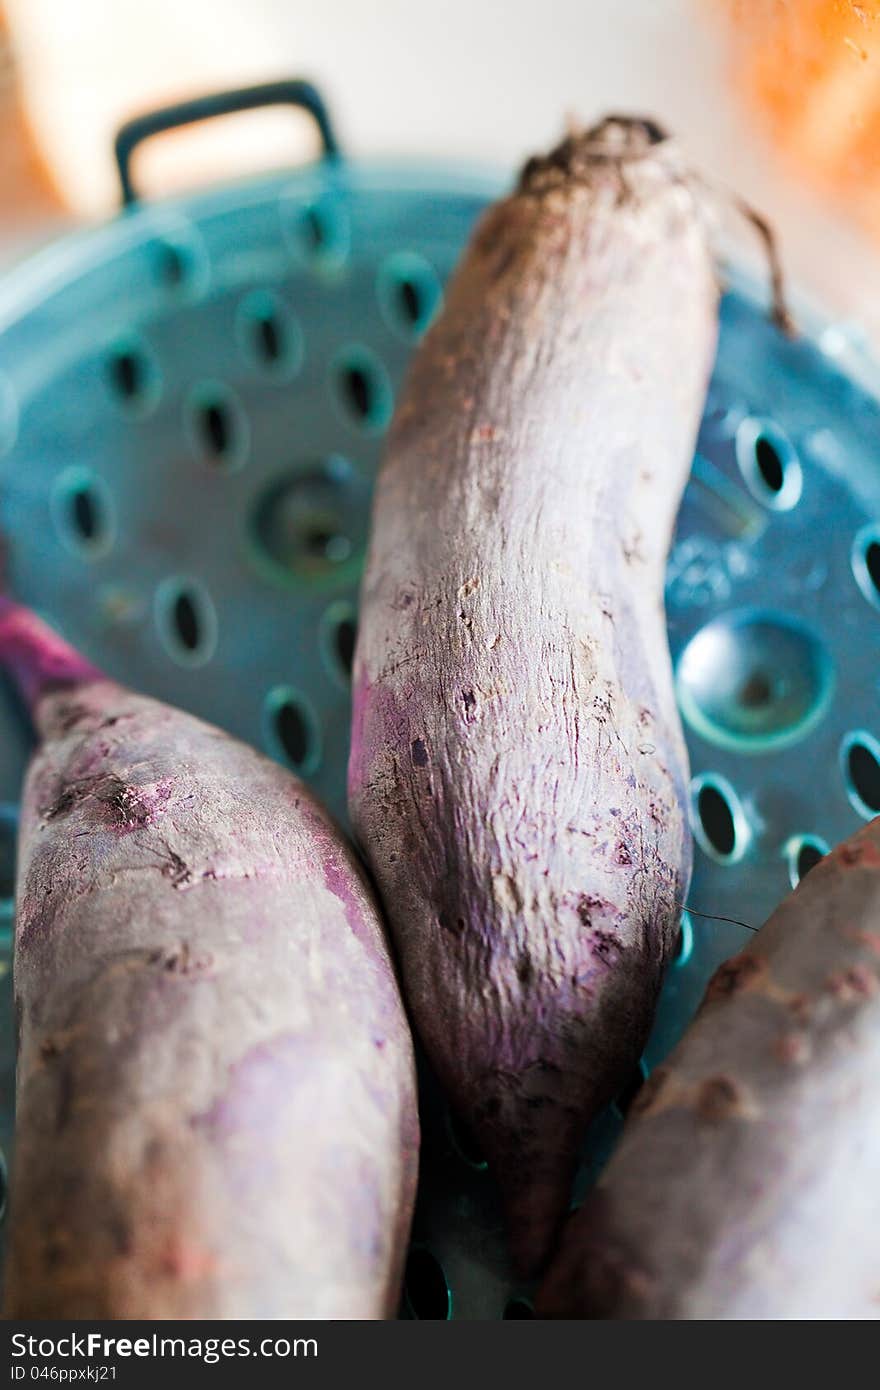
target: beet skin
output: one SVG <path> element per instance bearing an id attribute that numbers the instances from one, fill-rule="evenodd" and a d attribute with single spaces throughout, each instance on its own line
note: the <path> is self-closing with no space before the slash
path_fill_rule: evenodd
<path id="1" fill-rule="evenodd" d="M 717 336 L 717 288 L 704 221 L 675 148 L 648 122 L 611 120 L 527 165 L 516 193 L 487 212 L 448 290 L 445 307 L 416 356 L 399 406 L 377 490 L 356 657 L 349 807 L 396 937 L 410 1010 L 447 1092 L 480 1141 L 504 1193 L 515 1258 L 523 1270 L 538 1266 L 565 1210 L 579 1143 L 588 1120 L 630 1076 L 646 1039 L 690 874 L 690 842 L 685 805 L 686 756 L 673 696 L 663 606 L 665 560 L 680 496 L 687 478 Z"/>
<path id="2" fill-rule="evenodd" d="M 21 814 L 14 969 L 20 1032 L 6 1316 L 19 1319 L 379 1318 L 395 1314 L 416 1179 L 418 1136 L 411 1041 L 373 898 L 337 829 L 293 775 L 213 727 L 104 679 L 30 614 L 5 600 L 0 605 L 0 659 L 28 698 L 41 743 L 28 772 Z"/>
<path id="3" fill-rule="evenodd" d="M 538 1316 L 569 1318 L 717 1320 L 878 1319 L 880 1312 L 880 832 L 877 818 L 814 868 L 743 951 L 715 972 L 699 1014 L 665 1064 L 652 1074 L 633 1106 L 621 1140 L 604 1174 L 571 1221 L 538 1298 Z"/>

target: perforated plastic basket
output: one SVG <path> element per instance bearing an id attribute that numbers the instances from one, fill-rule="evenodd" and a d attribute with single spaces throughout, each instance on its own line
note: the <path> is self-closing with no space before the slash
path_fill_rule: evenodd
<path id="1" fill-rule="evenodd" d="M 0 521 L 15 590 L 115 677 L 214 721 L 293 765 L 343 819 L 349 712 L 348 675 L 372 483 L 402 369 L 482 206 L 508 182 L 495 174 L 352 164 L 339 157 L 326 112 L 312 87 L 288 82 L 174 109 L 129 126 L 117 145 L 127 208 L 111 224 L 65 241 L 21 268 L 0 287 Z M 668 571 L 669 633 L 690 744 L 696 860 L 690 903 L 645 1065 L 587 1138 L 578 1194 L 590 1183 L 616 1137 L 628 1097 L 685 1026 L 712 969 L 748 935 L 728 917 L 757 926 L 819 854 L 880 808 L 877 635 L 880 631 L 880 416 L 866 362 L 839 328 L 816 328 L 792 343 L 773 330 L 761 305 L 741 287 L 725 296 L 718 364 Z M 528 1294 L 509 1277 L 492 1178 L 425 1075 L 423 1176 L 404 1309 L 408 1316 L 474 1318 L 529 1316 Z M 130 152 L 143 136 L 180 122 L 273 99 L 307 106 L 319 123 L 326 151 L 319 165 L 148 206 L 138 204 L 129 175 Z M 29 737 L 11 696 L 0 702 L 0 892 L 5 935 L 1 957 L 2 1147 L 11 1147 L 14 1058 L 9 961 L 16 805 Z"/>

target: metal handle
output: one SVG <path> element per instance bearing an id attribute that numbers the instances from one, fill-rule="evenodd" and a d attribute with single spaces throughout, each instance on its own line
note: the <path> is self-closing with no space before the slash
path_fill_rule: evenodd
<path id="1" fill-rule="evenodd" d="M 322 140 L 324 158 L 339 159 L 340 152 L 328 113 L 320 94 L 312 84 L 304 80 L 288 79 L 207 95 L 167 106 L 128 121 L 119 130 L 113 143 L 121 187 L 123 205 L 128 207 L 137 203 L 139 198 L 131 180 L 131 159 L 136 148 L 145 140 L 157 134 L 215 117 L 275 105 L 290 105 L 308 111 L 316 121 Z"/>

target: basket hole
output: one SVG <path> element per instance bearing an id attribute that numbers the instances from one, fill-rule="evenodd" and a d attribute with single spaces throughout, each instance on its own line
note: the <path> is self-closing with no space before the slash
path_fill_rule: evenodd
<path id="1" fill-rule="evenodd" d="M 534 1319 L 535 1315 L 533 1306 L 529 1300 L 523 1297 L 518 1296 L 509 1299 L 505 1306 L 502 1316 L 503 1320 Z"/>
<path id="2" fill-rule="evenodd" d="M 366 484 L 345 459 L 335 456 L 272 481 L 257 499 L 251 514 L 250 531 L 257 561 L 266 566 L 270 577 L 289 582 L 297 579 L 329 582 L 354 575 L 362 558 L 366 537 L 368 492 Z M 354 618 L 347 608 L 345 614 Z"/>
<path id="3" fill-rule="evenodd" d="M 408 1255 L 404 1280 L 404 1296 L 407 1308 L 413 1318 L 421 1320 L 449 1320 L 451 1316 L 452 1297 L 443 1268 L 438 1259 L 425 1247 L 414 1247 Z"/>
<path id="4" fill-rule="evenodd" d="M 303 211 L 301 225 L 304 246 L 311 255 L 316 255 L 325 250 L 332 239 L 332 231 L 328 219 L 317 206 L 310 206 Z"/>
<path id="5" fill-rule="evenodd" d="M 331 605 L 322 618 L 321 644 L 326 662 L 338 683 L 347 688 L 350 684 L 357 633 L 357 625 L 354 607 L 349 601 L 342 600 Z"/>
<path id="6" fill-rule="evenodd" d="M 220 402 L 214 402 L 203 406 L 201 414 L 201 426 L 207 449 L 218 457 L 228 452 L 232 442 L 234 431 L 229 414 L 224 404 Z"/>
<path id="7" fill-rule="evenodd" d="M 869 734 L 862 732 L 848 736 L 844 741 L 842 752 L 843 769 L 847 793 L 855 809 L 867 820 L 880 813 L 880 744 Z"/>
<path id="8" fill-rule="evenodd" d="M 758 438 L 755 445 L 755 459 L 759 474 L 770 491 L 774 493 L 781 492 L 785 479 L 785 471 L 783 463 L 777 450 L 772 441 L 762 433 Z"/>
<path id="9" fill-rule="evenodd" d="M 157 591 L 156 608 L 157 624 L 165 648 L 178 664 L 188 666 L 202 666 L 213 654 L 216 645 L 217 627 L 216 612 L 207 591 L 194 580 L 170 580 L 164 582 Z"/>
<path id="10" fill-rule="evenodd" d="M 777 510 L 789 510 L 799 501 L 802 488 L 802 471 L 795 448 L 784 432 L 776 426 L 769 423 L 747 418 L 739 426 L 736 439 L 737 460 L 744 479 L 752 494 L 767 507 Z"/>
<path id="11" fill-rule="evenodd" d="M 853 572 L 864 597 L 876 608 L 880 608 L 880 528 L 869 526 L 862 529 L 855 538 L 851 557 Z"/>
<path id="12" fill-rule="evenodd" d="M 392 410 L 392 394 L 389 379 L 379 360 L 365 349 L 353 349 L 338 358 L 335 369 L 335 392 L 342 411 L 347 420 L 357 428 L 368 433 L 379 433 L 387 426 Z"/>
<path id="13" fill-rule="evenodd" d="M 106 366 L 107 384 L 112 397 L 127 413 L 142 414 L 155 404 L 160 393 L 160 379 L 158 369 L 151 355 L 139 341 L 126 339 L 113 347 L 108 356 Z"/>
<path id="14" fill-rule="evenodd" d="M 415 327 L 419 325 L 422 319 L 424 311 L 419 287 L 412 279 L 404 278 L 399 282 L 398 295 L 401 316 L 404 321 Z"/>
<path id="15" fill-rule="evenodd" d="M 880 540 L 873 540 L 867 547 L 865 553 L 865 563 L 867 572 L 875 591 L 880 595 Z"/>
<path id="16" fill-rule="evenodd" d="M 437 312 L 442 296 L 440 282 L 432 266 L 422 257 L 415 253 L 403 252 L 389 258 L 380 271 L 378 289 L 380 305 L 391 328 L 408 340 L 416 338 L 425 330 Z"/>
<path id="17" fill-rule="evenodd" d="M 643 1086 L 647 1077 L 647 1069 L 644 1062 L 640 1061 L 627 1082 L 616 1097 L 614 1104 L 621 1116 L 626 1116 L 633 1102 Z"/>
<path id="18" fill-rule="evenodd" d="M 450 1110 L 447 1113 L 447 1128 L 452 1145 L 459 1157 L 471 1168 L 478 1171 L 486 1171 L 488 1167 L 487 1162 L 471 1131 L 454 1111 Z"/>
<path id="19" fill-rule="evenodd" d="M 300 774 L 312 773 L 316 768 L 320 757 L 318 726 L 309 706 L 301 695 L 290 687 L 276 687 L 269 694 L 266 701 L 266 714 L 269 743 L 273 755 Z"/>
<path id="20" fill-rule="evenodd" d="M 52 508 L 61 537 L 73 551 L 79 555 L 93 557 L 105 552 L 109 546 L 112 532 L 111 507 L 108 491 L 101 480 L 82 469 L 73 469 L 65 472 L 57 482 L 53 493 Z"/>
<path id="21" fill-rule="evenodd" d="M 255 321 L 255 344 L 258 356 L 268 364 L 273 365 L 282 360 L 285 354 L 284 334 L 280 319 L 273 313 L 269 312 L 258 317 Z"/>
<path id="22" fill-rule="evenodd" d="M 258 367 L 275 374 L 285 368 L 293 371 L 299 367 L 302 355 L 301 335 L 296 321 L 274 294 L 266 291 L 256 291 L 245 298 L 239 309 L 237 326 L 240 341 L 246 356 Z"/>
<path id="23" fill-rule="evenodd" d="M 342 381 L 350 409 L 359 417 L 363 419 L 370 419 L 374 408 L 372 385 L 369 375 L 361 366 L 353 365 L 343 369 Z"/>
<path id="24" fill-rule="evenodd" d="M 801 847 L 797 857 L 796 864 L 799 880 L 805 877 L 807 873 L 819 863 L 824 856 L 823 852 L 814 845 L 806 844 Z"/>
<path id="25" fill-rule="evenodd" d="M 172 608 L 172 620 L 176 636 L 182 647 L 190 653 L 197 651 L 201 641 L 201 630 L 197 605 L 190 593 L 183 591 L 177 595 Z"/>
<path id="26" fill-rule="evenodd" d="M 673 964 L 678 967 L 685 966 L 692 956 L 694 942 L 694 931 L 692 919 L 689 913 L 686 911 L 682 913 L 673 960 Z"/>
<path id="27" fill-rule="evenodd" d="M 156 278 L 162 287 L 171 290 L 178 290 L 186 284 L 191 272 L 192 258 L 185 248 L 170 242 L 162 242 L 156 248 L 155 259 Z"/>
<path id="28" fill-rule="evenodd" d="M 286 700 L 275 710 L 275 726 L 277 737 L 287 759 L 293 766 L 300 767 L 306 761 L 309 751 L 309 733 L 306 721 L 298 704 L 292 700 Z"/>
<path id="29" fill-rule="evenodd" d="M 301 258 L 310 263 L 317 269 L 338 267 L 345 261 L 349 247 L 348 223 L 343 208 L 336 198 L 324 197 L 296 210 L 293 226 L 296 248 Z"/>
<path id="30" fill-rule="evenodd" d="M 731 864 L 737 861 L 743 854 L 748 840 L 748 825 L 737 794 L 726 780 L 714 774 L 707 774 L 693 780 L 691 799 L 693 829 L 698 842 L 706 853 L 717 862 Z"/>
<path id="31" fill-rule="evenodd" d="M 226 471 L 233 471 L 242 465 L 246 456 L 248 444 L 248 434 L 245 414 L 237 399 L 229 389 L 220 385 L 208 384 L 197 389 L 190 402 L 191 421 L 190 428 L 198 454 L 213 467 Z"/>
<path id="32" fill-rule="evenodd" d="M 145 374 L 143 364 L 138 354 L 132 351 L 119 351 L 111 357 L 110 369 L 112 383 L 117 394 L 126 401 L 136 400 L 142 392 Z"/>
<path id="33" fill-rule="evenodd" d="M 97 500 L 97 496 L 93 489 L 87 486 L 83 486 L 76 489 L 71 495 L 71 520 L 74 531 L 86 544 L 93 543 L 102 531 L 100 505 Z"/>
<path id="34" fill-rule="evenodd" d="M 707 784 L 700 790 L 697 806 L 701 825 L 708 840 L 719 855 L 729 856 L 735 848 L 735 826 L 732 813 L 726 798 L 718 788 Z"/>
<path id="35" fill-rule="evenodd" d="M 793 889 L 829 852 L 829 847 L 825 841 L 814 835 L 800 835 L 792 838 L 786 846 L 786 856 L 788 863 L 790 883 Z"/>
<path id="36" fill-rule="evenodd" d="M 341 619 L 336 628 L 335 648 L 340 667 L 350 679 L 356 642 L 357 629 L 354 617 Z"/>

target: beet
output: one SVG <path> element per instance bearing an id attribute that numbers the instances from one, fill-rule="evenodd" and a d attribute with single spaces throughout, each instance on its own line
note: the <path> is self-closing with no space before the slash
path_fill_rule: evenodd
<path id="1" fill-rule="evenodd" d="M 690 870 L 686 755 L 673 695 L 663 607 L 665 561 L 679 500 L 687 478 L 717 340 L 717 286 L 704 218 L 676 147 L 651 122 L 612 118 L 527 165 L 516 191 L 486 214 L 447 292 L 445 308 L 417 353 L 394 422 L 376 494 L 354 669 L 355 698 L 349 785 L 350 812 L 395 934 L 410 1010 L 450 1099 L 475 1133 L 504 1192 L 515 1259 L 524 1270 L 540 1264 L 565 1208 L 584 1127 L 632 1072 L 647 1036 L 666 962 L 673 951 Z"/>
<path id="2" fill-rule="evenodd" d="M 570 1223 L 537 1301 L 539 1317 L 628 1319 L 877 1319 L 880 1294 L 880 1187 L 880 823 L 877 818 L 814 867 L 741 953 L 718 968 L 698 1015 L 669 1059 L 653 1073 L 633 1105 L 619 1145 L 598 1183 Z"/>
<path id="3" fill-rule="evenodd" d="M 395 1313 L 416 1182 L 418 1130 L 411 1041 L 374 899 L 338 829 L 293 775 L 210 725 L 106 680 L 29 613 L 0 600 L 0 662 L 14 674 L 29 704 L 41 742 L 29 768 L 21 812 L 14 972 L 19 1038 L 16 1141 L 5 1299 L 7 1317 L 52 1319 L 378 1318 Z"/>

